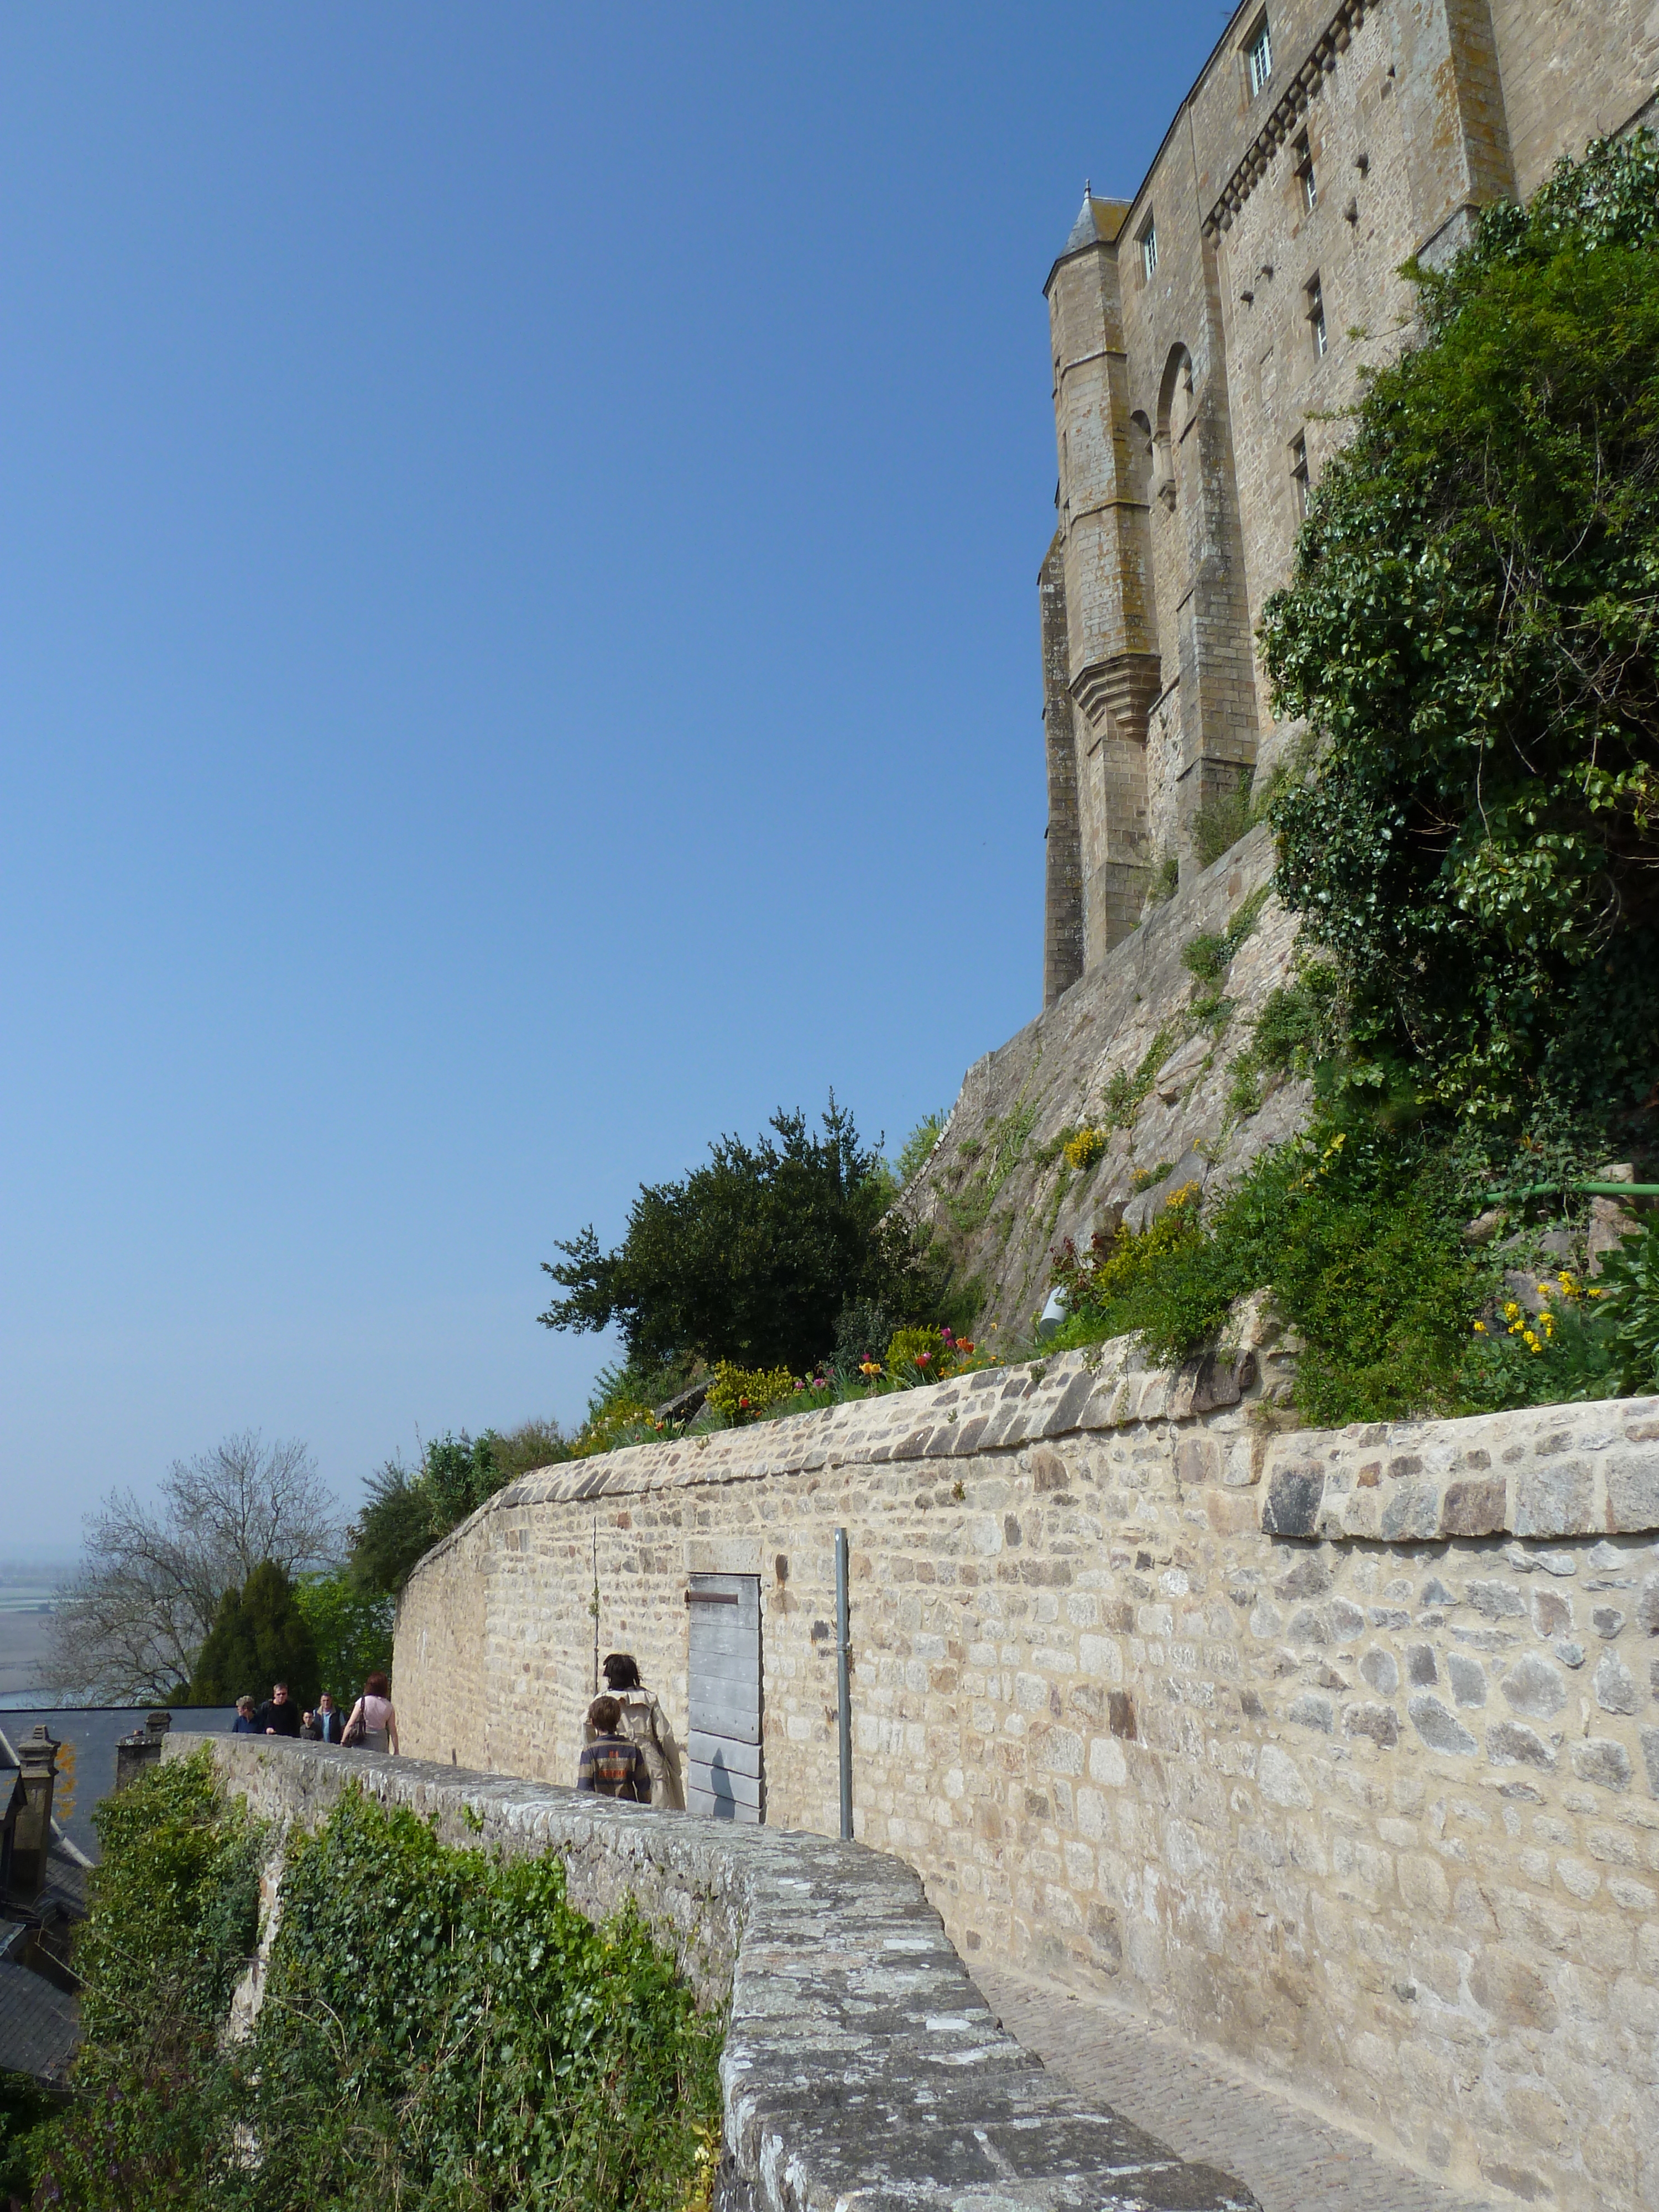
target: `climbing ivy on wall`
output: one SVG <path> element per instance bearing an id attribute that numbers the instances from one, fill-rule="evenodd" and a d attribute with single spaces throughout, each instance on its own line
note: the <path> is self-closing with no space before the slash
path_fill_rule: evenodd
<path id="1" fill-rule="evenodd" d="M 674 2211 L 705 2201 L 718 2142 L 720 2021 L 700 2011 L 630 1902 L 597 1927 L 570 1906 L 558 1858 L 508 1859 L 440 1844 L 428 1823 L 349 1792 L 317 1832 L 289 1835 L 280 1921 L 260 2013 L 250 2038 L 226 2045 L 220 2033 L 255 1939 L 264 1831 L 222 1792 L 207 1752 L 158 1768 L 99 1810 L 104 1857 L 77 1960 L 87 1979 L 75 2105 L 24 2138 L 39 2207 L 72 2205 L 89 2212 L 364 2212 L 398 2204 L 431 2212 Z"/>
<path id="2" fill-rule="evenodd" d="M 1474 246 L 1444 277 L 1419 271 L 1428 339 L 1370 380 L 1346 446 L 1328 464 L 1312 501 L 1292 581 L 1267 607 L 1262 644 L 1281 714 L 1306 715 L 1322 744 L 1317 771 L 1275 796 L 1279 890 L 1336 961 L 1352 1011 L 1351 1084 L 1381 1092 L 1407 1085 L 1431 1109 L 1510 1134 L 1562 1118 L 1619 1143 L 1659 1097 L 1659 142 L 1645 132 L 1562 166 L 1529 207 L 1488 210 Z"/>

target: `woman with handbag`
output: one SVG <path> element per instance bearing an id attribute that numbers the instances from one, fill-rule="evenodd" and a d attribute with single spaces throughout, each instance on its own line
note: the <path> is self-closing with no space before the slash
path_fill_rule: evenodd
<path id="1" fill-rule="evenodd" d="M 391 1701 L 389 1681 L 383 1672 L 376 1671 L 367 1675 L 362 1693 L 354 1707 L 341 1738 L 342 1746 L 397 1754 L 399 1747 L 395 1710 Z"/>

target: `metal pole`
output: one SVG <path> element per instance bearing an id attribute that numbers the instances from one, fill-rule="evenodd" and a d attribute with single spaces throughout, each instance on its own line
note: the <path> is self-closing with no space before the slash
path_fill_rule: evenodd
<path id="1" fill-rule="evenodd" d="M 845 1841 L 854 1838 L 852 1782 L 852 1741 L 849 1680 L 849 1658 L 850 1655 L 847 1530 L 843 1527 L 835 1532 L 841 1835 Z"/>

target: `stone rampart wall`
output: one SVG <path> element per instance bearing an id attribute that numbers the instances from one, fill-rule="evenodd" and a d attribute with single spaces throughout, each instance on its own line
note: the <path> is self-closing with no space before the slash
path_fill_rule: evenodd
<path id="1" fill-rule="evenodd" d="M 1140 1370 L 1121 1344 L 853 1407 L 544 1471 L 512 1486 L 422 1563 L 399 1613 L 396 1690 L 406 1747 L 428 1759 L 567 1778 L 592 1681 L 596 1541 L 601 1649 L 629 1648 L 684 1729 L 688 1571 L 756 1573 L 763 1595 L 768 1820 L 827 1835 L 837 1828 L 832 1532 L 847 1526 L 851 1540 L 857 1833 L 910 1862 L 967 1960 L 997 1954 L 1118 1996 L 1318 2095 L 1448 2178 L 1588 2205 L 1659 2203 L 1659 1405 L 1638 1400 L 1462 1422 L 1273 1436 L 1272 1350 L 1174 1374 Z M 447 1659 L 482 1607 L 485 1631 L 477 1663 Z"/>
<path id="2" fill-rule="evenodd" d="M 168 1741 L 170 1759 L 208 1744 L 232 1789 L 278 1828 L 270 1901 L 275 1905 L 281 1837 L 293 1823 L 313 1828 L 354 1779 L 374 1796 L 434 1819 L 443 1841 L 527 1855 L 556 1850 L 568 1868 L 571 1902 L 598 1917 L 630 1894 L 707 2003 L 730 2006 L 721 2073 L 726 2158 L 718 2200 L 724 2212 L 824 2212 L 853 2203 L 1003 2207 L 1003 2212 L 1254 2212 L 1255 2198 L 1209 2168 L 1176 2160 L 1140 2132 L 1057 2084 L 994 2020 L 909 1870 L 890 1857 L 836 1840 L 664 1818 L 556 1787 L 308 1744 L 183 1735 Z"/>

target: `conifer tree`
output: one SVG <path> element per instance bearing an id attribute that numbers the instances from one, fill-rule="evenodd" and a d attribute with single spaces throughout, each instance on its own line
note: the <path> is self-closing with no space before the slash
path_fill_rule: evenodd
<path id="1" fill-rule="evenodd" d="M 263 1700 L 278 1680 L 287 1683 L 291 1698 L 302 1708 L 314 1705 L 320 1683 L 315 1641 L 299 1607 L 295 1584 L 280 1565 L 267 1560 L 254 1568 L 242 1588 L 226 1591 L 201 1652 L 188 1690 L 191 1703 L 227 1705 L 246 1692 Z"/>

